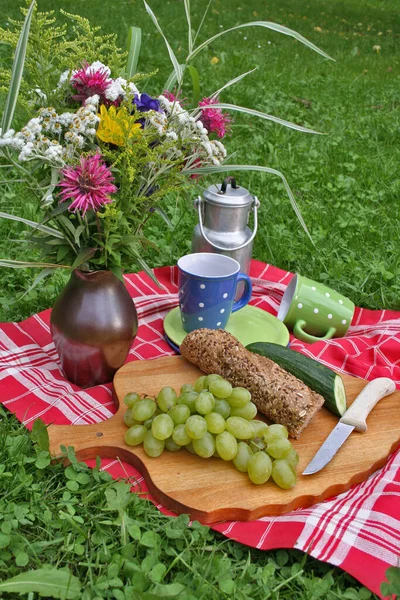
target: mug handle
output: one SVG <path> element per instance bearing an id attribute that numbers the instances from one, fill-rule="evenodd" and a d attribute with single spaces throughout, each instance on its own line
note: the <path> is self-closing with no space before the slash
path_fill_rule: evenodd
<path id="1" fill-rule="evenodd" d="M 237 284 L 242 281 L 246 282 L 245 283 L 245 288 L 243 293 L 240 299 L 236 301 L 234 301 L 231 312 L 233 313 L 247 305 L 251 298 L 252 292 L 252 284 L 250 279 L 245 273 L 239 272 L 237 279 Z"/>
<path id="2" fill-rule="evenodd" d="M 296 337 L 301 340 L 309 343 L 313 343 L 319 341 L 327 340 L 332 338 L 336 332 L 336 328 L 330 327 L 328 331 L 325 336 L 321 337 L 314 336 L 305 332 L 303 328 L 306 324 L 306 321 L 302 320 L 298 320 L 294 325 L 293 332 Z"/>

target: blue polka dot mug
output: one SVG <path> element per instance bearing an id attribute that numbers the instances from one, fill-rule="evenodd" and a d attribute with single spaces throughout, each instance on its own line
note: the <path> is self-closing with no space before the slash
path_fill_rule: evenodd
<path id="1" fill-rule="evenodd" d="M 243 308 L 251 300 L 252 287 L 250 278 L 240 271 L 240 266 L 238 262 L 229 256 L 212 253 L 199 252 L 183 256 L 178 261 L 178 271 L 179 303 L 183 328 L 187 333 L 200 328 L 224 329 L 231 313 Z M 243 294 L 238 300 L 234 300 L 238 283 L 244 281 Z"/>
<path id="2" fill-rule="evenodd" d="M 293 330 L 293 334 L 300 340 L 311 343 L 318 341 L 345 336 L 354 315 L 355 305 L 351 300 L 332 289 L 320 283 L 299 275 L 295 274 L 291 280 L 283 296 L 278 312 L 278 319 L 284 322 L 287 327 Z"/>

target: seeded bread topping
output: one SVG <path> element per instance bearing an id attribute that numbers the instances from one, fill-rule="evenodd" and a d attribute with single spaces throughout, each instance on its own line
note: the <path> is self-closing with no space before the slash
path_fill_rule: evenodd
<path id="1" fill-rule="evenodd" d="M 197 366 L 206 374 L 216 373 L 228 380 L 232 385 L 248 388 L 259 411 L 272 421 L 284 425 L 288 430 L 290 436 L 297 439 L 301 433 L 324 403 L 324 398 L 312 390 L 301 381 L 268 358 L 253 353 L 247 350 L 234 336 L 223 330 L 198 329 L 188 334 L 180 347 L 181 354 L 188 360 Z"/>

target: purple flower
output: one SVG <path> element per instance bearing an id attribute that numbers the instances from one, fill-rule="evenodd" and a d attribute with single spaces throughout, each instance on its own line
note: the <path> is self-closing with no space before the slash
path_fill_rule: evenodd
<path id="1" fill-rule="evenodd" d="M 139 112 L 147 112 L 153 110 L 158 112 L 162 112 L 160 108 L 160 104 L 158 100 L 153 98 L 146 93 L 142 93 L 139 99 L 139 94 L 135 94 L 133 102 L 136 106 L 136 107 Z"/>

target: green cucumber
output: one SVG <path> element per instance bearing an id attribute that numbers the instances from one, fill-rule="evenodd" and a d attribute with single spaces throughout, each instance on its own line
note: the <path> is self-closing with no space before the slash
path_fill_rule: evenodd
<path id="1" fill-rule="evenodd" d="M 345 388 L 341 377 L 329 368 L 319 363 L 315 360 L 295 351 L 277 344 L 264 342 L 256 342 L 246 346 L 247 349 L 270 359 L 305 383 L 309 387 L 316 392 L 323 396 L 325 401 L 324 406 L 338 416 L 342 416 L 347 408 Z"/>

